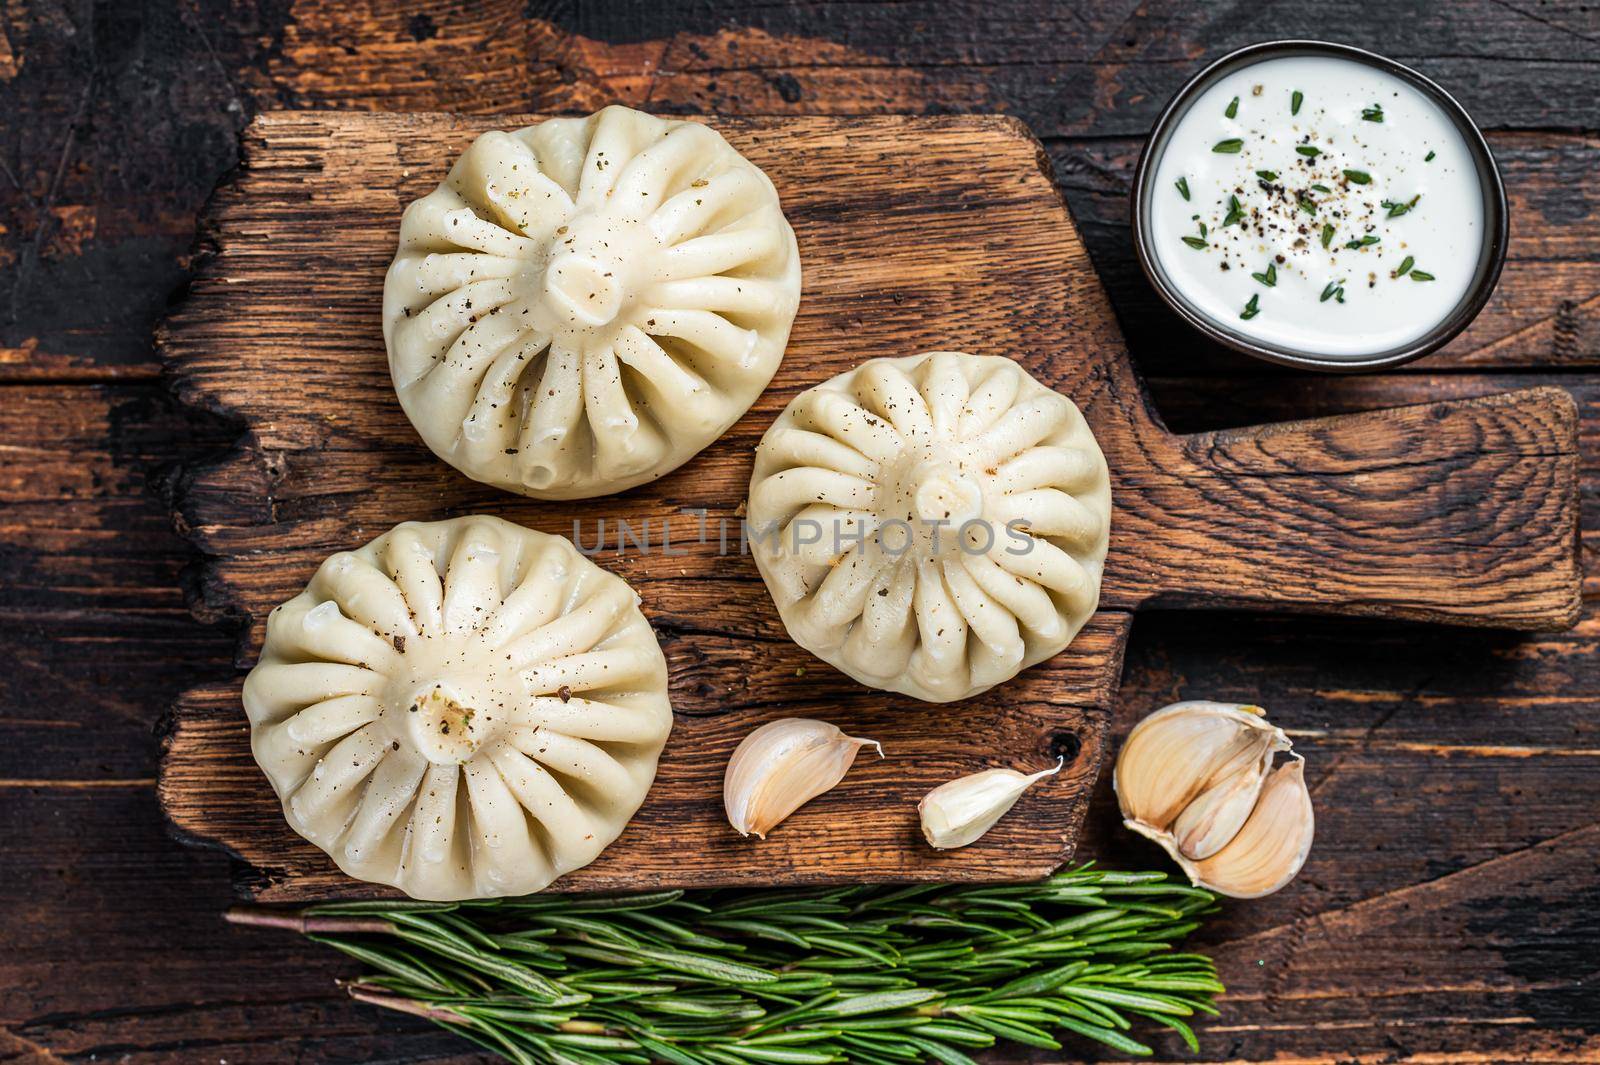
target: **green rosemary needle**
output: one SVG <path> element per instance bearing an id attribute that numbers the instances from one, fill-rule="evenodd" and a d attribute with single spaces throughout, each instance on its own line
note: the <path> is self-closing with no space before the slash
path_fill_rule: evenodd
<path id="1" fill-rule="evenodd" d="M 863 1062 L 873 1065 L 927 1061 L 971 1065 L 970 1053 L 1006 1040 L 1058 1052 L 1064 1036 L 1081 1036 L 1130 1055 L 1152 1050 L 1130 1034 L 1134 1021 L 1150 1021 L 1176 1032 L 1193 1051 L 1199 1046 L 1185 1018 L 1217 1012 L 1211 1001 L 1223 989 L 1210 958 L 1171 950 L 1215 905 L 1211 893 L 1166 881 L 1164 873 L 1124 873 L 1083 867 L 1030 884 L 867 886 L 799 890 L 664 892 L 630 896 L 536 896 L 462 903 L 357 902 L 324 904 L 293 913 L 249 908 L 229 912 L 233 923 L 292 929 L 358 959 L 371 971 L 345 987 L 359 1001 L 427 1018 L 517 1065 L 645 1065 L 654 1060 L 686 1065 Z"/>

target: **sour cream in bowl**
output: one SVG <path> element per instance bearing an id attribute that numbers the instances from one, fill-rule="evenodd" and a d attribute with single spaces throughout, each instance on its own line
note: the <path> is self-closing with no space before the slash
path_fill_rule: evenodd
<path id="1" fill-rule="evenodd" d="M 1158 291 L 1174 309 L 1208 335 L 1240 351 L 1279 362 L 1320 369 L 1355 370 L 1394 365 L 1436 350 L 1463 329 L 1489 299 L 1505 256 L 1508 210 L 1492 155 L 1469 117 L 1440 87 L 1398 63 L 1354 48 L 1318 42 L 1287 41 L 1251 46 L 1213 63 L 1177 94 L 1153 132 L 1135 178 L 1133 214 L 1139 260 Z"/>

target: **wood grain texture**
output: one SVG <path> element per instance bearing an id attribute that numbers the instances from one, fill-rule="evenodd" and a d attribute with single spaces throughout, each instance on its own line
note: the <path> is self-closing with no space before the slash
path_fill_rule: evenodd
<path id="1" fill-rule="evenodd" d="M 186 525 L 209 555 L 205 589 L 217 609 L 257 621 L 305 580 L 321 556 L 408 518 L 485 510 L 593 545 L 604 521 L 654 529 L 655 551 L 617 550 L 614 531 L 597 560 L 634 583 L 667 651 L 677 723 L 648 802 L 604 860 L 561 882 L 566 889 L 878 879 L 1009 879 L 1042 875 L 1067 857 L 1105 749 L 1105 724 L 1130 618 L 1107 610 L 1061 658 L 992 696 L 940 707 L 887 696 L 849 681 L 789 641 L 750 560 L 738 552 L 738 518 L 755 438 L 794 392 L 872 356 L 950 346 L 949 322 L 984 349 L 1000 348 L 1087 405 L 1115 378 L 1108 396 L 1136 397 L 1130 367 L 1102 356 L 1122 349 L 1113 317 L 1030 136 L 1010 119 L 730 122 L 722 128 L 757 163 L 775 174 L 803 159 L 802 170 L 780 179 L 787 212 L 799 230 L 809 287 L 783 369 L 756 412 L 684 470 L 615 499 L 560 504 L 521 499 L 466 481 L 425 452 L 393 400 L 376 312 L 400 207 L 425 191 L 484 123 L 454 116 L 275 115 L 252 125 L 240 180 L 218 198 L 213 218 L 217 253 L 162 336 L 169 373 L 183 400 L 242 418 L 253 428 L 250 445 L 217 467 L 193 473 L 178 503 Z M 180 830 L 223 841 L 269 872 L 262 898 L 366 892 L 285 831 L 272 801 L 255 783 L 232 687 L 181 702 L 162 796 Z M 722 768 L 736 743 L 764 720 L 819 715 L 884 743 L 885 761 L 862 760 L 839 789 L 805 809 L 763 844 L 728 831 L 719 803 Z M 1068 754 L 1069 769 L 1033 791 L 1004 829 L 957 853 L 935 854 L 919 839 L 914 802 L 938 783 L 998 760 L 1043 767 Z M 707 509 L 711 535 L 699 541 L 693 508 Z M 661 549 L 662 527 L 673 516 L 674 556 Z M 720 547 L 720 521 L 730 522 L 733 548 Z M 950 745 L 949 722 L 973 741 Z M 218 728 L 189 728 L 191 715 Z"/>
<path id="2" fill-rule="evenodd" d="M 393 401 L 376 313 L 396 217 L 485 124 L 456 116 L 280 113 L 260 117 L 247 133 L 243 172 L 215 201 L 209 227 L 216 253 L 161 336 L 169 375 L 184 401 L 243 419 L 253 429 L 247 446 L 187 479 L 177 504 L 186 529 L 208 555 L 202 588 L 212 611 L 251 620 L 251 653 L 266 613 L 297 590 L 325 554 L 361 543 L 399 521 L 484 510 L 603 548 L 598 559 L 634 584 L 665 643 L 678 721 L 653 792 L 629 831 L 599 862 L 562 882 L 569 889 L 733 883 L 1038 876 L 1067 857 L 1099 764 L 1131 611 L 1152 598 L 1195 605 L 1242 604 L 1530 628 L 1564 628 L 1577 611 L 1575 409 L 1558 388 L 1321 421 L 1177 438 L 1151 415 L 1085 251 L 1026 130 L 1006 119 L 792 119 L 719 123 L 738 147 L 775 177 L 802 247 L 807 291 L 780 374 L 749 416 L 683 470 L 613 499 L 564 504 L 522 500 L 465 480 L 427 454 Z M 749 560 L 720 546 L 724 526 L 736 530 L 754 444 L 777 410 L 799 390 L 873 356 L 953 347 L 1010 355 L 1082 406 L 1114 470 L 1114 531 L 1101 615 L 1064 654 L 988 695 L 951 707 L 928 707 L 853 685 L 788 641 Z M 193 836 L 220 840 L 263 871 L 263 899 L 365 892 L 288 832 L 253 772 L 232 685 L 180 700 L 161 796 L 176 826 Z M 762 846 L 740 842 L 723 825 L 717 787 L 730 750 L 757 723 L 783 715 L 823 716 L 884 742 L 890 759 L 860 770 Z M 1065 744 L 1073 763 L 979 845 L 936 856 L 918 840 L 913 803 L 934 785 L 993 761 L 1046 765 Z M 619 546 L 618 520 L 677 543 L 675 556 Z M 952 752 L 939 723 L 954 721 L 973 742 Z"/>
<path id="3" fill-rule="evenodd" d="M 188 272 L 197 211 L 238 157 L 237 134 L 255 110 L 287 107 L 454 109 L 585 110 L 614 99 L 722 115 L 1006 111 L 1043 133 L 1058 179 L 1165 421 L 1194 432 L 1559 384 L 1578 399 L 1588 604 L 1579 628 L 1545 636 L 1380 622 L 1150 610 L 1136 621 L 1111 733 L 1173 698 L 1258 700 L 1295 733 L 1318 787 L 1318 840 L 1304 875 L 1276 897 L 1229 906 L 1197 945 L 1219 951 L 1232 992 L 1200 1028 L 1201 1056 L 1161 1041 L 1158 1060 L 1591 1061 L 1600 1055 L 1600 899 L 1595 896 L 1600 800 L 1600 383 L 1600 187 L 1580 179 L 1600 167 L 1591 78 L 1600 7 L 1558 2 L 1263 4 L 1249 10 L 1171 0 L 1042 3 L 1037 0 L 809 0 L 805 2 L 550 0 L 503 4 L 448 0 L 11 0 L 0 10 L 0 338 L 0 441 L 7 494 L 0 505 L 0 844 L 0 1060 L 52 1062 L 487 1065 L 489 1058 L 441 1030 L 349 1002 L 333 981 L 355 964 L 291 936 L 227 927 L 217 919 L 246 864 L 168 839 L 153 788 L 162 715 L 184 685 L 229 674 L 232 628 L 191 621 L 175 588 L 201 571 L 152 491 L 175 460 L 201 467 L 240 430 L 161 402 L 149 331 Z M 1395 373 L 1336 380 L 1267 368 L 1201 341 L 1158 305 L 1134 262 L 1127 232 L 1127 183 L 1142 134 L 1167 94 L 1207 60 L 1268 33 L 1347 40 L 1415 63 L 1462 97 L 1486 126 L 1514 204 L 1512 257 L 1492 304 L 1454 345 Z M 1162 855 L 1122 832 L 1103 777 L 1078 852 L 1121 868 L 1162 866 Z M 1116 1057 L 1078 1040 L 1049 1061 Z M 493 64 L 463 92 L 462 61 Z"/>

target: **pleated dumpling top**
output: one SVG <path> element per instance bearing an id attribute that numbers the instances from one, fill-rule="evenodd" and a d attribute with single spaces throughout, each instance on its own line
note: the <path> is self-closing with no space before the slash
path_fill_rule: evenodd
<path id="1" fill-rule="evenodd" d="M 874 359 L 796 396 L 767 432 L 757 451 L 747 511 L 753 555 L 790 634 L 800 645 L 865 684 L 940 703 L 975 695 L 1065 648 L 1096 608 L 1108 542 L 1111 501 L 1107 464 L 1086 421 L 1070 399 L 1044 386 L 1009 358 L 939 352 L 908 357 Z"/>
<path id="2" fill-rule="evenodd" d="M 629 585 L 582 556 L 569 541 L 488 516 L 401 525 L 362 548 L 328 557 L 304 591 L 271 612 L 261 659 L 245 681 L 244 697 L 255 758 L 272 783 L 291 828 L 325 851 L 350 876 L 399 888 L 416 899 L 449 900 L 529 893 L 590 862 L 619 834 L 647 795 L 671 722 L 665 659 Z"/>
<path id="3" fill-rule="evenodd" d="M 543 498 L 583 498 L 617 492 L 664 476 L 713 441 L 746 411 L 770 380 L 782 357 L 801 293 L 798 248 L 771 181 L 709 127 L 611 106 L 587 118 L 554 119 L 516 132 L 485 132 L 467 149 L 438 188 L 406 209 L 384 292 L 384 328 L 393 383 L 407 415 L 432 451 L 468 476 L 515 492 Z"/>

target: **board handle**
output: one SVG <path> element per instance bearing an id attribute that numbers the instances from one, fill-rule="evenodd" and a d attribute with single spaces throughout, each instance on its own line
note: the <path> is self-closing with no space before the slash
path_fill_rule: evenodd
<path id="1" fill-rule="evenodd" d="M 1579 614 L 1577 409 L 1570 395 L 1556 387 L 1540 387 L 1516 392 L 1304 421 L 1178 436 L 1163 432 L 1146 446 L 1136 467 L 1114 470 L 1116 499 L 1106 597 L 1109 602 L 1258 607 L 1375 616 L 1530 630 L 1570 628 Z"/>

